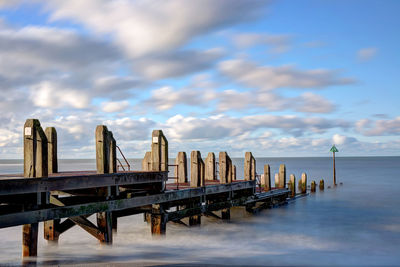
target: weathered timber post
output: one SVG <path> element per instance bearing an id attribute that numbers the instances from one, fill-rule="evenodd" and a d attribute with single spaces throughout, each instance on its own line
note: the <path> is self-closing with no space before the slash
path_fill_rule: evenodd
<path id="1" fill-rule="evenodd" d="M 48 143 L 48 174 L 58 173 L 58 168 L 57 145 L 57 133 L 55 127 L 48 127 L 45 129 L 45 133 Z M 61 220 L 50 220 L 48 221 L 44 221 L 44 239 L 51 241 L 58 241 L 60 233 L 58 232 L 58 228 Z"/>
<path id="2" fill-rule="evenodd" d="M 151 159 L 152 159 L 151 156 L 151 152 L 149 151 L 148 150 L 145 154 L 145 155 L 142 161 L 142 170 L 145 171 L 150 171 L 152 166 Z"/>
<path id="3" fill-rule="evenodd" d="M 279 175 L 277 172 L 274 177 L 275 187 L 275 188 L 279 188 Z"/>
<path id="4" fill-rule="evenodd" d="M 216 180 L 216 164 L 215 155 L 213 152 L 209 152 L 206 159 L 205 164 L 205 180 Z"/>
<path id="5" fill-rule="evenodd" d="M 302 173 L 301 180 L 302 185 L 301 189 L 301 193 L 304 194 L 306 194 L 307 190 L 307 177 L 306 173 Z"/>
<path id="6" fill-rule="evenodd" d="M 285 164 L 281 164 L 279 170 L 279 188 L 286 188 L 286 169 Z"/>
<path id="7" fill-rule="evenodd" d="M 48 173 L 50 174 L 57 173 L 58 171 L 58 167 L 57 146 L 57 133 L 55 128 L 53 127 L 47 127 L 45 130 L 45 134 L 47 138 L 48 144 Z"/>
<path id="8" fill-rule="evenodd" d="M 233 181 L 235 181 L 237 178 L 236 165 L 233 165 L 232 180 Z"/>
<path id="9" fill-rule="evenodd" d="M 264 174 L 262 175 L 261 184 L 264 188 L 265 191 L 270 191 L 271 187 L 270 170 L 270 166 L 269 164 L 265 164 L 264 167 Z"/>
<path id="10" fill-rule="evenodd" d="M 177 166 L 177 168 L 175 168 L 175 177 L 177 177 L 178 183 L 186 183 L 188 182 L 187 173 L 187 159 L 186 152 L 178 152 L 175 163 Z"/>
<path id="11" fill-rule="evenodd" d="M 153 130 L 152 135 L 151 156 L 151 164 L 152 166 L 151 170 L 154 171 L 168 171 L 168 142 L 164 135 L 163 134 L 162 130 Z"/>
<path id="12" fill-rule="evenodd" d="M 200 168 L 200 186 L 204 186 L 206 185 L 205 182 L 205 163 L 201 157 L 200 155 L 199 161 L 200 165 L 199 164 Z"/>
<path id="13" fill-rule="evenodd" d="M 24 177 L 28 178 L 37 177 L 48 177 L 48 141 L 38 119 L 27 119 L 24 125 L 23 137 L 24 149 Z M 37 256 L 38 228 L 38 223 L 31 224 L 27 224 L 22 226 L 22 257 Z M 43 194 L 39 193 L 33 198 L 33 202 L 29 205 L 36 206 L 42 204 Z"/>
<path id="14" fill-rule="evenodd" d="M 296 175 L 292 174 L 290 176 L 289 187 L 290 192 L 291 190 L 291 197 L 294 198 L 296 194 L 296 189 L 295 176 Z"/>
<path id="15" fill-rule="evenodd" d="M 109 164 L 110 162 L 109 168 L 109 172 L 112 173 L 116 173 L 117 171 L 117 162 L 116 145 L 116 141 L 113 136 L 113 133 L 110 131 L 108 131 L 108 136 L 107 136 L 109 144 Z"/>
<path id="16" fill-rule="evenodd" d="M 316 192 L 316 183 L 317 182 L 313 181 L 311 183 L 311 192 Z"/>
<path id="17" fill-rule="evenodd" d="M 201 155 L 200 151 L 192 151 L 191 154 L 191 167 L 190 172 L 191 176 L 190 181 L 190 186 L 193 187 L 199 187 L 205 184 L 204 179 L 204 175 L 202 178 L 202 174 L 205 172 L 202 173 L 201 168 L 202 170 L 202 163 Z M 196 225 L 201 224 L 201 215 L 195 215 L 189 217 L 189 225 Z M 191 205 L 192 207 L 197 206 L 195 205 L 199 203 L 192 203 Z"/>
<path id="18" fill-rule="evenodd" d="M 153 204 L 152 206 L 151 219 L 151 231 L 152 235 L 165 235 L 166 233 L 166 225 L 167 223 L 165 213 L 163 208 L 161 204 Z"/>
<path id="19" fill-rule="evenodd" d="M 223 184 L 230 183 L 230 179 L 228 175 L 229 169 L 229 161 L 227 152 L 220 152 L 219 155 L 219 169 L 220 183 Z"/>
<path id="20" fill-rule="evenodd" d="M 192 151 L 191 154 L 191 167 L 190 171 L 191 175 L 190 184 L 191 187 L 198 187 L 202 185 L 202 183 L 201 178 L 202 180 L 201 173 L 201 156 L 200 151 Z"/>
<path id="21" fill-rule="evenodd" d="M 112 146 L 115 140 L 113 137 L 112 133 L 108 131 L 107 127 L 103 125 L 98 125 L 95 132 L 96 144 L 96 157 L 97 173 L 100 174 L 112 173 L 114 166 L 116 171 L 116 157 L 112 158 Z M 112 216 L 112 212 L 106 211 L 107 212 L 96 213 L 97 221 L 97 226 L 100 231 L 104 234 L 104 242 L 110 244 L 112 243 L 113 237 L 112 235 L 113 223 L 116 224 L 116 219 L 113 220 Z M 107 198 L 111 196 L 111 187 L 107 187 L 99 190 L 99 195 L 106 195 Z M 115 144 L 115 150 L 116 148 L 116 142 Z M 116 226 L 113 227 L 116 228 Z"/>
<path id="22" fill-rule="evenodd" d="M 319 183 L 319 188 L 320 190 L 324 190 L 324 181 L 322 178 Z"/>

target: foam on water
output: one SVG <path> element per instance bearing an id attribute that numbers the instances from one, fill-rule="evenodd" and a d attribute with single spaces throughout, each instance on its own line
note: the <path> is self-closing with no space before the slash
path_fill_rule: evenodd
<path id="1" fill-rule="evenodd" d="M 48 264 L 97 264 L 101 263 L 180 264 L 265 265 L 400 265 L 400 256 L 397 251 L 400 246 L 400 214 L 398 192 L 400 185 L 397 175 L 400 171 L 400 157 L 389 157 L 387 158 L 337 158 L 337 177 L 344 185 L 329 189 L 296 200 L 283 207 L 263 211 L 256 215 L 250 215 L 240 208 L 233 209 L 231 222 L 223 222 L 216 219 L 203 217 L 201 226 L 191 228 L 171 223 L 167 224 L 167 235 L 163 238 L 151 236 L 149 227 L 141 215 L 120 218 L 118 222 L 118 232 L 114 237 L 114 242 L 112 246 L 101 245 L 92 237 L 79 227 L 75 227 L 62 235 L 57 246 L 50 245 L 42 238 L 44 229 L 40 226 L 38 256 L 39 263 Z M 297 158 L 266 159 L 257 159 L 257 171 L 261 174 L 264 162 L 270 164 L 272 173 L 278 172 L 280 162 L 287 165 L 287 174 L 294 173 L 298 179 L 304 170 L 308 175 L 308 182 L 324 178 L 326 185 L 331 184 L 331 158 Z M 21 227 L 0 229 L 0 264 L 20 264 L 21 244 Z M 94 160 L 61 160 L 60 170 L 71 170 L 94 169 Z M 20 172 L 22 165 L 5 165 L 0 160 L 0 170 L 3 174 L 8 171 Z M 233 159 L 238 175 L 243 174 L 243 159 Z M 140 166 L 140 161 L 134 160 L 134 166 Z"/>

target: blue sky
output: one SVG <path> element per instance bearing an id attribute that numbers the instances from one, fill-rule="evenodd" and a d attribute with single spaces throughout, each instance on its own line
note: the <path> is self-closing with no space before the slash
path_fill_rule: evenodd
<path id="1" fill-rule="evenodd" d="M 94 130 L 97 124 L 107 124 L 128 157 L 142 157 L 148 148 L 152 129 L 162 129 L 170 142 L 170 158 L 180 151 L 200 150 L 202 153 L 224 151 L 235 157 L 243 156 L 245 151 L 251 151 L 257 156 L 329 156 L 329 148 L 335 142 L 342 156 L 399 155 L 400 141 L 399 86 L 400 55 L 399 51 L 400 1 L 338 1 L 320 0 L 311 1 L 193 0 L 150 1 L 106 0 L 77 1 L 46 0 L 20 1 L 0 0 L 0 123 L 0 158 L 20 158 L 22 154 L 22 126 L 26 118 L 39 118 L 43 127 L 55 126 L 58 132 L 60 157 L 94 158 Z"/>

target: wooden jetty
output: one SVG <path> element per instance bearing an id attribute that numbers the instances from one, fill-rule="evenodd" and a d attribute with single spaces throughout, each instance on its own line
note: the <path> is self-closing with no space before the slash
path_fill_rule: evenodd
<path id="1" fill-rule="evenodd" d="M 22 256 L 28 257 L 37 255 L 38 223 L 44 221 L 44 239 L 55 242 L 71 227 L 77 225 L 103 243 L 111 244 L 113 239 L 112 232 L 117 230 L 117 219 L 120 217 L 143 213 L 145 221 L 149 222 L 152 234 L 165 234 L 167 222 L 180 222 L 184 218 L 189 218 L 189 225 L 200 225 L 202 214 L 226 219 L 230 219 L 230 207 L 243 206 L 249 213 L 264 208 L 285 203 L 291 191 L 286 188 L 286 173 L 285 166 L 281 165 L 277 187 L 271 187 L 271 181 L 269 164 L 264 166 L 264 173 L 259 181 L 257 178 L 255 157 L 250 152 L 246 152 L 244 166 L 244 180 L 236 180 L 236 166 L 232 165 L 232 161 L 227 152 L 219 152 L 219 163 L 211 152 L 204 162 L 199 151 L 192 151 L 190 155 L 190 182 L 188 177 L 186 152 L 179 152 L 174 165 L 168 165 L 168 141 L 161 130 L 155 130 L 152 134 L 151 151 L 147 152 L 142 162 L 142 171 L 118 170 L 118 166 L 123 166 L 117 157 L 117 145 L 112 133 L 103 125 L 97 126 L 95 133 L 97 171 L 58 172 L 57 157 L 57 133 L 55 128 L 51 127 L 43 131 L 39 121 L 31 118 L 25 122 L 23 133 L 24 151 L 24 175 L 0 175 L 0 228 L 23 225 Z M 168 167 L 175 167 L 174 177 L 168 178 Z M 87 219 L 96 213 L 96 224 Z M 221 216 L 215 215 L 214 211 L 221 211 Z"/>

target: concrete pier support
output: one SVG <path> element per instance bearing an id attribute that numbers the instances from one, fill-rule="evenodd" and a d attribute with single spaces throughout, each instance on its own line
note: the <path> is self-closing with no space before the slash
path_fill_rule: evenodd
<path id="1" fill-rule="evenodd" d="M 285 164 L 281 164 L 279 170 L 279 188 L 286 188 L 286 168 Z"/>
<path id="2" fill-rule="evenodd" d="M 289 185 L 289 189 L 291 192 L 291 194 L 290 194 L 292 198 L 294 198 L 296 194 L 296 182 L 295 175 L 293 174 L 290 175 Z"/>
<path id="3" fill-rule="evenodd" d="M 178 183 L 186 183 L 188 182 L 187 169 L 187 159 L 186 152 L 178 152 L 178 154 L 176 158 L 175 163 L 177 166 L 177 168 L 175 168 L 175 177 L 179 178 L 178 179 Z"/>
<path id="4" fill-rule="evenodd" d="M 244 170 L 244 179 L 247 180 L 255 180 L 256 178 L 256 162 L 251 152 L 247 152 L 245 153 Z"/>
<path id="5" fill-rule="evenodd" d="M 306 194 L 307 190 L 307 175 L 306 173 L 302 173 L 301 180 L 301 192 L 302 194 Z"/>
<path id="6" fill-rule="evenodd" d="M 270 191 L 271 187 L 270 167 L 270 165 L 269 164 L 265 164 L 264 167 L 264 172 L 262 176 L 261 183 L 261 185 L 264 189 L 264 191 Z"/>
<path id="7" fill-rule="evenodd" d="M 205 161 L 205 180 L 215 180 L 217 179 L 216 174 L 216 162 L 215 155 L 213 152 L 209 152 Z"/>

